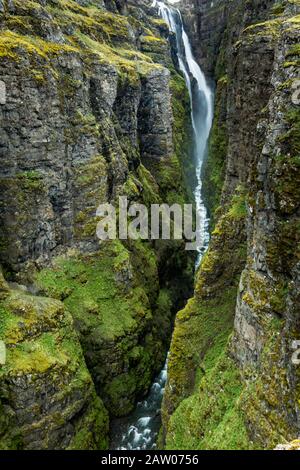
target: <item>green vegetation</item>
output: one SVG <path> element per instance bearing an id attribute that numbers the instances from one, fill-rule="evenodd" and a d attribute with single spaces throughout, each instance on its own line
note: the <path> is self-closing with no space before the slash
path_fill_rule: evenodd
<path id="1" fill-rule="evenodd" d="M 190 102 L 184 79 L 174 71 L 171 77 L 170 86 L 172 98 L 172 106 L 174 122 L 173 123 L 173 137 L 174 153 L 171 158 L 167 157 L 162 159 L 156 163 L 151 163 L 151 173 L 155 176 L 163 201 L 171 205 L 174 203 L 184 204 L 189 200 L 193 200 L 192 192 L 195 182 L 195 163 L 192 157 L 192 146 L 191 141 L 193 133 L 192 132 L 190 112 Z"/>
<path id="2" fill-rule="evenodd" d="M 88 257 L 70 257 L 57 259 L 52 269 L 42 270 L 37 276 L 37 285 L 52 297 L 64 300 L 67 307 L 77 321 L 84 324 L 85 328 L 93 327 L 99 329 L 99 335 L 110 341 L 117 336 L 121 336 L 136 325 L 136 320 L 141 320 L 148 312 L 146 297 L 140 287 L 136 287 L 129 292 L 127 299 L 124 295 L 121 283 L 118 287 L 118 276 L 122 282 L 122 276 L 129 276 L 123 280 L 130 283 L 130 276 L 129 253 L 118 241 L 109 246 L 105 244 L 99 253 Z M 118 311 L 118 315 L 113 314 Z"/>
<path id="3" fill-rule="evenodd" d="M 243 416 L 238 406 L 238 402 L 242 389 L 238 368 L 230 358 L 227 351 L 222 351 L 214 367 L 205 371 L 205 376 L 200 382 L 198 390 L 189 398 L 183 401 L 172 416 L 169 425 L 166 449 L 228 450 L 239 449 L 247 450 L 252 448 L 247 432 Z"/>
<path id="4" fill-rule="evenodd" d="M 74 437 L 79 449 L 95 449 L 106 448 L 107 444 L 108 418 L 102 402 L 96 397 L 90 375 L 86 367 L 78 339 L 74 331 L 71 316 L 65 311 L 61 302 L 47 298 L 28 295 L 20 290 L 7 290 L 5 298 L 0 302 L 0 338 L 5 341 L 7 349 L 7 360 L 5 365 L 0 367 L 0 407 L 2 407 L 2 399 L 9 399 L 12 409 L 12 413 L 17 412 L 21 420 L 20 425 L 6 407 L 2 410 L 0 428 L 0 449 L 23 449 L 25 440 L 33 433 L 44 428 L 46 418 L 49 435 L 55 429 L 66 424 L 76 410 L 79 411 L 86 402 L 87 412 L 83 420 L 79 418 L 74 420 Z M 46 390 L 51 390 L 53 410 L 44 418 L 40 411 L 39 404 Z M 31 413 L 37 423 L 28 422 L 23 408 L 31 407 Z M 26 383 L 26 400 L 32 398 L 24 406 L 22 390 Z M 48 446 L 45 440 L 41 435 L 41 446 Z M 82 395 L 81 402 L 74 397 Z"/>
<path id="5" fill-rule="evenodd" d="M 164 356 L 163 343 L 166 339 L 161 328 L 170 312 L 165 310 L 171 306 L 165 301 L 159 300 L 159 307 L 155 307 L 159 289 L 156 256 L 147 243 L 139 242 L 129 244 L 130 251 L 119 241 L 104 244 L 98 253 L 91 255 L 69 254 L 65 257 L 55 260 L 52 268 L 45 269 L 37 274 L 36 284 L 48 295 L 62 300 L 74 319 L 89 368 L 94 378 L 98 391 L 113 415 L 124 415 L 132 410 L 137 395 L 146 391 L 152 380 L 154 356 L 159 368 Z M 151 305 L 156 312 L 154 318 L 151 312 Z M 143 342 L 139 342 L 139 337 L 143 337 Z M 128 374 L 122 371 L 129 370 Z"/>

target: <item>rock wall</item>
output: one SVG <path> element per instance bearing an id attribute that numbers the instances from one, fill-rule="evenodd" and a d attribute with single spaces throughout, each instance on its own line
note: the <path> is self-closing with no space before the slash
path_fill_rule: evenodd
<path id="1" fill-rule="evenodd" d="M 131 203 L 187 202 L 190 197 L 186 182 L 192 164 L 189 141 L 191 134 L 189 102 L 184 80 L 174 69 L 166 25 L 159 18 L 150 16 L 153 11 L 149 2 L 101 1 L 24 1 L 0 1 L 0 46 L 1 120 L 0 143 L 1 161 L 0 232 L 1 248 L 0 259 L 6 281 L 2 281 L 5 294 L 0 300 L 1 339 L 7 346 L 7 363 L 0 367 L 0 401 L 1 405 L 0 444 L 4 448 L 75 448 L 84 449 L 107 447 L 108 412 L 113 416 L 121 416 L 132 410 L 138 397 L 146 394 L 154 375 L 164 362 L 171 330 L 172 315 L 190 294 L 193 259 L 187 255 L 181 242 L 158 243 L 115 241 L 100 244 L 96 236 L 96 208 L 103 202 L 118 203 L 118 195 L 126 195 Z"/>
<path id="2" fill-rule="evenodd" d="M 212 216 L 212 237 L 209 249 L 197 274 L 194 297 L 189 301 L 186 308 L 178 314 L 171 346 L 169 374 L 163 409 L 165 444 L 167 449 L 273 449 L 279 444 L 297 439 L 300 431 L 298 402 L 299 398 L 299 368 L 293 360 L 293 342 L 299 339 L 299 161 L 297 148 L 299 139 L 299 2 L 289 1 L 279 4 L 235 1 L 227 10 L 226 29 L 222 37 L 216 60 L 215 77 L 217 81 L 214 124 L 209 145 L 209 155 L 203 172 L 205 196 Z M 200 36 L 199 47 L 204 47 Z M 205 2 L 201 2 L 201 8 L 205 8 Z"/>

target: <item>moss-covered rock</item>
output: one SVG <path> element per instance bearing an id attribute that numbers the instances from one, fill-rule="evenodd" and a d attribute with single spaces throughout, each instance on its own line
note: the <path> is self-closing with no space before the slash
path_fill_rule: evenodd
<path id="1" fill-rule="evenodd" d="M 189 154 L 190 110 L 183 78 L 174 70 L 166 24 L 150 15 L 151 9 L 147 2 L 127 5 L 121 1 L 108 0 L 104 2 L 66 0 L 40 1 L 7 1 L 1 15 L 0 52 L 2 77 L 7 86 L 7 102 L 1 105 L 0 113 L 5 113 L 5 126 L 0 132 L 6 154 L 1 167 L 0 224 L 0 258 L 7 279 L 24 284 L 32 290 L 62 302 L 74 321 L 74 328 L 70 326 L 70 338 L 76 337 L 76 330 L 97 391 L 112 415 L 122 415 L 131 411 L 137 398 L 146 393 L 153 377 L 165 360 L 173 314 L 190 294 L 193 260 L 185 251 L 183 243 L 145 243 L 141 241 L 100 245 L 96 235 L 96 210 L 100 203 L 118 201 L 118 196 L 126 195 L 129 200 L 147 204 L 172 201 L 181 203 L 188 202 L 185 167 L 190 168 Z M 74 433 L 68 432 L 69 414 L 63 412 L 60 424 L 66 436 L 59 444 L 61 448 L 86 448 L 104 447 L 108 417 L 90 382 L 90 404 L 83 408 L 79 418 L 74 414 Z M 49 356 L 49 364 L 39 359 L 43 345 L 38 337 L 33 336 L 27 349 L 13 360 L 20 359 L 28 374 L 30 367 L 44 367 L 39 384 L 44 380 L 48 384 L 48 369 L 64 359 L 65 353 Z M 31 318 L 31 302 L 41 303 L 40 297 L 33 297 L 24 307 L 24 330 L 14 329 L 16 340 L 22 334 L 40 334 L 39 328 Z M 25 447 L 56 447 L 56 441 L 35 442 L 35 437 L 30 434 Z M 14 439 L 1 422 L 0 431 L 8 443 Z M 66 368 L 76 368 L 77 356 L 66 358 Z M 7 296 L 5 281 L 1 285 L 1 299 Z M 82 400 L 88 395 L 83 387 L 77 392 Z M 158 171 L 146 163 L 155 157 Z M 34 394 L 34 387 L 26 383 L 23 387 Z M 51 406 L 46 394 L 44 407 Z M 83 426 L 77 429 L 77 418 Z M 14 403 L 10 396 L 7 403 Z M 52 340 L 59 343 L 60 337 Z"/>
<path id="2" fill-rule="evenodd" d="M 240 274 L 246 259 L 245 230 L 245 195 L 238 192 L 234 197 L 225 215 L 221 217 L 213 233 L 210 247 L 204 258 L 196 276 L 195 295 L 188 303 L 184 310 L 178 313 L 171 345 L 168 369 L 168 381 L 163 403 L 163 422 L 167 449 L 194 448 L 216 448 L 220 441 L 214 438 L 214 433 L 218 434 L 224 423 L 218 422 L 216 416 L 235 413 L 234 408 L 241 386 L 237 367 L 229 361 L 237 388 L 230 391 L 230 379 L 228 379 L 228 396 L 223 396 L 222 409 L 218 409 L 218 397 L 213 404 L 211 398 L 210 383 L 219 380 L 217 369 L 218 361 L 222 364 L 224 352 L 227 346 L 233 327 L 238 283 Z M 206 425 L 202 419 L 212 412 L 211 422 Z M 231 445 L 224 440 L 224 448 Z"/>
<path id="3" fill-rule="evenodd" d="M 72 318 L 60 301 L 44 297 L 36 297 L 20 290 L 9 290 L 6 298 L 0 302 L 0 318 L 1 324 L 0 337 L 6 346 L 6 363 L 0 367 L 0 402 L 1 406 L 0 445 L 1 449 L 62 449 L 67 447 L 81 449 L 103 449 L 107 448 L 108 416 L 103 404 L 96 394 L 93 383 L 85 363 L 78 338 L 74 330 Z"/>
<path id="4" fill-rule="evenodd" d="M 146 392 L 151 382 L 152 375 L 163 361 L 164 351 L 158 330 L 154 330 L 151 306 L 155 305 L 158 292 L 158 275 L 155 255 L 149 247 L 141 243 L 134 246 L 133 255 L 119 242 L 104 245 L 98 253 L 88 256 L 77 254 L 58 259 L 54 262 L 53 267 L 42 270 L 37 277 L 37 285 L 47 294 L 64 301 L 65 305 L 72 314 L 80 337 L 88 366 L 92 374 L 98 392 L 111 412 L 116 416 L 126 414 L 133 408 L 136 397 Z M 159 318 L 157 327 L 164 318 Z M 157 365 L 153 366 L 154 358 Z"/>
<path id="5" fill-rule="evenodd" d="M 163 409 L 166 449 L 274 449 L 278 443 L 292 441 L 298 437 L 299 370 L 292 355 L 299 338 L 299 229 L 299 204 L 298 131 L 299 117 L 297 109 L 297 61 L 299 34 L 295 32 L 299 21 L 299 2 L 286 2 L 274 5 L 270 2 L 264 2 L 264 9 L 260 10 L 260 2 L 240 2 L 227 10 L 227 29 L 223 36 L 216 72 L 217 79 L 227 74 L 229 78 L 219 80 L 216 97 L 216 124 L 212 133 L 207 164 L 212 178 L 210 182 L 221 196 L 220 207 L 215 212 L 210 246 L 197 275 L 194 298 L 189 301 L 185 309 L 178 314 L 171 349 L 168 384 Z M 218 198 L 214 200 L 206 184 L 207 199 L 213 208 L 218 204 Z M 222 91 L 226 83 L 226 103 L 222 102 Z M 226 129 L 227 143 L 223 147 L 224 139 L 224 125 Z M 247 239 L 243 231 L 247 227 Z"/>

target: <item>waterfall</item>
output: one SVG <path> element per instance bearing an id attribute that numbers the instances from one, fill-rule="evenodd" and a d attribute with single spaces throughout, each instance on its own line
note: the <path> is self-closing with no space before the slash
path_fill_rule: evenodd
<path id="1" fill-rule="evenodd" d="M 207 211 L 202 199 L 202 189 L 201 170 L 207 146 L 207 142 L 212 124 L 213 116 L 213 97 L 204 75 L 194 58 L 190 42 L 187 34 L 184 28 L 182 17 L 180 11 L 167 5 L 163 2 L 154 0 L 153 6 L 158 7 L 160 15 L 167 23 L 171 32 L 173 32 L 176 36 L 179 66 L 184 75 L 189 93 L 190 97 L 192 122 L 195 142 L 195 154 L 196 168 L 197 186 L 195 190 L 195 198 L 197 215 L 201 220 L 199 238 L 200 242 L 198 247 L 199 255 L 197 265 L 199 265 L 202 256 L 208 246 L 209 238 Z"/>
<path id="2" fill-rule="evenodd" d="M 198 266 L 207 247 L 209 242 L 209 237 L 207 212 L 201 196 L 202 188 L 201 169 L 207 146 L 208 139 L 213 119 L 213 103 L 212 94 L 206 82 L 205 77 L 199 66 L 194 59 L 189 39 L 185 31 L 180 11 L 168 6 L 163 2 L 154 0 L 153 5 L 157 7 L 161 16 L 167 23 L 171 31 L 176 34 L 179 66 L 184 75 L 190 96 L 192 121 L 194 136 L 197 185 L 195 192 L 196 210 L 201 222 L 200 237 L 200 243 L 198 247 L 199 255 L 197 262 Z M 161 423 L 160 416 L 160 409 L 167 378 L 167 362 L 153 384 L 147 398 L 138 404 L 135 410 L 129 417 L 120 419 L 113 423 L 112 432 L 113 437 L 111 445 L 113 449 L 126 450 L 142 450 L 155 449 L 155 443 Z"/>

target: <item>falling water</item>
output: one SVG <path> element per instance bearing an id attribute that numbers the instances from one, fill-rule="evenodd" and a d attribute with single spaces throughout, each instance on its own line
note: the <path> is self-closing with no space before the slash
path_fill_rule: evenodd
<path id="1" fill-rule="evenodd" d="M 204 75 L 194 58 L 190 42 L 184 27 L 180 10 L 172 8 L 161 1 L 154 0 L 153 6 L 157 6 L 162 17 L 167 23 L 170 29 L 176 36 L 179 66 L 184 75 L 189 93 L 190 97 L 192 122 L 195 141 L 195 152 L 196 168 L 197 186 L 195 190 L 195 194 L 196 210 L 201 222 L 200 226 L 198 250 L 199 254 L 197 265 L 199 265 L 202 257 L 207 248 L 209 241 L 209 221 L 206 208 L 203 202 L 202 195 L 202 186 L 201 171 L 213 118 L 213 100 L 212 93 L 207 83 Z"/>
<path id="2" fill-rule="evenodd" d="M 195 192 L 196 210 L 201 222 L 199 237 L 200 242 L 198 248 L 199 255 L 197 264 L 198 266 L 207 248 L 209 241 L 209 232 L 208 228 L 209 222 L 206 209 L 202 199 L 202 189 L 201 170 L 213 118 L 213 104 L 212 94 L 206 82 L 205 77 L 199 66 L 194 59 L 189 39 L 184 29 L 180 11 L 169 6 L 163 2 L 154 0 L 153 7 L 157 7 L 161 16 L 167 23 L 171 31 L 176 34 L 179 66 L 184 75 L 190 96 L 192 122 L 194 133 L 197 186 Z M 160 417 L 160 409 L 167 378 L 167 362 L 153 384 L 147 398 L 138 404 L 134 412 L 128 417 L 117 420 L 113 423 L 111 448 L 122 450 L 143 450 L 154 449 L 161 422 Z"/>

